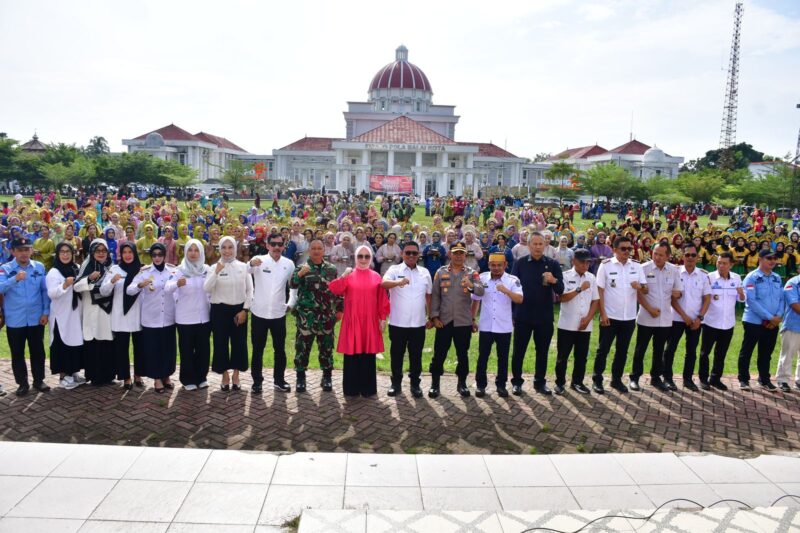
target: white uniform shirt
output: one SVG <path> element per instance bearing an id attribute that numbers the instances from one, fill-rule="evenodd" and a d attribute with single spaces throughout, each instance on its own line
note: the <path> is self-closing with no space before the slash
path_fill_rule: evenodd
<path id="1" fill-rule="evenodd" d="M 736 316 L 735 305 L 737 301 L 744 301 L 744 298 L 739 299 L 737 288 L 742 287 L 742 280 L 740 275 L 731 271 L 727 280 L 722 278 L 719 272 L 715 271 L 708 275 L 709 284 L 711 295 L 710 305 L 704 317 L 703 324 L 718 329 L 725 330 L 733 328 L 736 322 Z"/>
<path id="2" fill-rule="evenodd" d="M 90 341 L 94 340 L 109 341 L 113 341 L 113 334 L 111 328 L 111 316 L 107 313 L 98 305 L 92 303 L 90 291 L 92 287 L 89 283 L 88 278 L 84 278 L 74 284 L 74 290 L 81 293 L 82 301 L 82 318 L 81 322 L 84 341 Z M 107 271 L 104 275 L 108 275 Z"/>
<path id="3" fill-rule="evenodd" d="M 693 320 L 697 318 L 702 308 L 703 301 L 703 297 L 711 294 L 709 279 L 709 275 L 705 270 L 695 267 L 691 274 L 688 273 L 685 266 L 680 266 L 679 269 L 683 290 L 682 296 L 678 301 L 678 303 L 685 313 Z M 673 307 L 673 316 L 672 318 L 674 322 L 684 322 L 681 316 Z"/>
<path id="4" fill-rule="evenodd" d="M 217 304 L 238 305 L 243 303 L 245 311 L 250 308 L 253 297 L 253 280 L 246 264 L 237 260 L 227 263 L 219 274 L 216 273 L 216 264 L 212 266 L 204 284 L 204 289 L 211 294 L 211 304 Z"/>
<path id="5" fill-rule="evenodd" d="M 426 295 L 432 294 L 432 277 L 426 268 L 418 266 L 412 269 L 404 263 L 388 268 L 382 279 L 389 281 L 396 281 L 405 277 L 411 282 L 403 287 L 397 287 L 389 290 L 390 306 L 389 324 L 396 327 L 415 328 L 424 326 L 427 320 L 426 303 Z"/>
<path id="6" fill-rule="evenodd" d="M 588 271 L 581 276 L 573 268 L 563 272 L 564 290 L 564 294 L 572 293 L 586 281 L 590 281 L 590 288 L 582 291 L 570 301 L 561 303 L 558 323 L 557 328 L 569 331 L 591 332 L 593 327 L 593 321 L 590 321 L 585 330 L 579 330 L 580 321 L 589 313 L 592 301 L 599 299 L 599 293 L 595 276 Z"/>
<path id="7" fill-rule="evenodd" d="M 175 302 L 173 296 L 165 291 L 166 284 L 172 275 L 172 269 L 165 267 L 160 273 L 154 266 L 148 266 L 143 269 L 133 280 L 126 290 L 129 295 L 140 294 L 137 300 L 141 302 L 141 326 L 148 328 L 160 328 L 175 325 Z M 147 279 L 153 279 L 153 284 L 143 289 L 139 288 L 138 284 Z"/>
<path id="8" fill-rule="evenodd" d="M 165 291 L 173 297 L 175 304 L 175 323 L 183 325 L 202 324 L 210 322 L 210 296 L 204 289 L 204 282 L 210 271 L 210 267 L 206 266 L 204 275 L 186 276 L 181 270 L 176 268 L 165 286 Z M 186 285 L 178 287 L 177 282 L 181 279 L 186 279 Z"/>
<path id="9" fill-rule="evenodd" d="M 512 311 L 512 301 L 510 297 L 498 291 L 497 286 L 502 284 L 513 293 L 522 295 L 523 293 L 520 280 L 515 276 L 505 273 L 498 279 L 492 279 L 490 271 L 480 274 L 480 279 L 485 288 L 484 294 L 480 296 L 475 294 L 471 296 L 472 300 L 481 301 L 480 317 L 478 326 L 480 332 L 503 333 L 509 333 L 513 332 Z"/>
<path id="10" fill-rule="evenodd" d="M 251 310 L 254 315 L 264 319 L 274 319 L 284 317 L 287 309 L 286 294 L 286 289 L 295 267 L 294 263 L 282 255 L 277 262 L 268 254 L 256 257 L 261 260 L 261 265 L 254 267 L 247 267 L 254 277 L 254 296 Z"/>
<path id="11" fill-rule="evenodd" d="M 65 278 L 57 269 L 53 268 L 46 274 L 46 283 L 48 296 L 51 301 L 49 319 L 49 345 L 53 344 L 55 327 L 57 326 L 60 339 L 66 346 L 82 346 L 83 340 L 81 321 L 82 307 L 82 299 L 78 298 L 78 305 L 76 309 L 72 308 L 74 284 L 64 290 L 63 285 Z"/>
<path id="12" fill-rule="evenodd" d="M 644 307 L 640 306 L 637 318 L 637 324 L 650 327 L 672 327 L 672 309 L 671 304 L 672 290 L 682 290 L 681 278 L 678 266 L 666 262 L 660 270 L 653 261 L 647 261 L 642 266 L 648 288 L 648 292 L 644 297 L 649 306 L 660 310 L 660 314 L 656 317 L 652 317 Z"/>
<path id="13" fill-rule="evenodd" d="M 604 289 L 604 310 L 609 319 L 627 321 L 636 319 L 637 309 L 637 291 L 631 287 L 631 282 L 638 282 L 644 286 L 647 282 L 641 264 L 629 259 L 624 265 L 616 257 L 603 261 L 598 269 L 596 280 L 598 287 Z"/>
<path id="14" fill-rule="evenodd" d="M 113 265 L 109 270 L 109 273 L 105 276 L 101 285 L 100 291 L 102 295 L 107 296 L 113 293 L 113 303 L 111 315 L 111 330 L 117 332 L 137 332 L 141 330 L 141 317 L 140 319 L 141 298 L 137 298 L 127 313 L 124 313 L 123 296 L 124 298 L 124 282 L 127 275 L 125 271 L 117 265 Z M 115 283 L 110 283 L 116 273 L 122 277 Z"/>

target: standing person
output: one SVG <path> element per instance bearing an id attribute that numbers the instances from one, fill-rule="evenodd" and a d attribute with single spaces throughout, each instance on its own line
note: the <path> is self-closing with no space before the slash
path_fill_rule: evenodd
<path id="1" fill-rule="evenodd" d="M 776 372 L 776 381 L 781 392 L 790 392 L 789 380 L 790 382 L 793 361 L 800 351 L 800 276 L 794 276 L 788 280 L 784 288 L 785 304 L 785 311 L 784 318 L 781 328 L 781 344 L 780 355 Z M 800 390 L 800 359 L 799 357 L 795 371 L 795 386 Z"/>
<path id="2" fill-rule="evenodd" d="M 165 389 L 173 389 L 174 385 L 169 377 L 175 372 L 177 353 L 176 347 L 175 306 L 174 298 L 164 290 L 172 274 L 171 269 L 166 268 L 166 248 L 164 244 L 155 242 L 147 251 L 152 263 L 137 274 L 125 290 L 129 296 L 140 294 L 141 305 L 140 309 L 141 331 L 144 359 L 144 374 L 154 380 L 154 390 L 158 393 L 163 393 Z"/>
<path id="3" fill-rule="evenodd" d="M 431 303 L 432 283 L 431 276 L 427 268 L 418 266 L 419 246 L 413 241 L 404 243 L 403 254 L 403 263 L 392 267 L 385 273 L 381 286 L 389 291 L 391 305 L 389 319 L 390 356 L 392 373 L 391 386 L 386 394 L 391 397 L 396 396 L 401 390 L 404 357 L 407 349 L 409 356 L 409 377 L 412 395 L 416 398 L 421 398 L 423 393 L 420 387 L 422 367 L 422 352 L 424 345 L 426 329 L 430 329 L 432 324 L 427 319 Z"/>
<path id="4" fill-rule="evenodd" d="M 333 352 L 333 338 L 335 322 L 342 317 L 342 300 L 330 292 L 328 286 L 336 277 L 336 268 L 324 259 L 325 248 L 322 239 L 313 239 L 309 246 L 309 258 L 307 262 L 296 267 L 290 281 L 290 288 L 298 290 L 295 310 L 296 322 L 295 354 L 296 392 L 306 392 L 306 372 L 311 349 L 315 339 L 318 347 L 320 368 L 324 371 L 321 384 L 322 390 L 328 392 L 332 391 Z"/>
<path id="5" fill-rule="evenodd" d="M 253 279 L 247 269 L 247 265 L 236 259 L 236 242 L 233 237 L 225 236 L 220 241 L 220 259 L 205 279 L 204 288 L 211 296 L 210 318 L 213 335 L 213 347 L 212 370 L 222 375 L 221 390 L 226 391 L 232 390 L 237 391 L 241 390 L 239 379 L 239 371 L 246 371 L 248 367 L 247 340 L 247 314 L 253 300 Z M 229 370 L 233 371 L 231 377 Z"/>
<path id="6" fill-rule="evenodd" d="M 570 388 L 581 394 L 590 394 L 589 390 L 583 383 L 586 367 L 593 321 L 599 307 L 599 293 L 595 276 L 588 272 L 592 257 L 591 253 L 588 249 L 582 248 L 574 251 L 573 268 L 563 273 L 564 288 L 561 298 L 557 337 L 557 353 L 555 393 L 561 396 L 565 391 L 567 363 L 570 353 L 574 351 L 574 360 Z"/>
<path id="7" fill-rule="evenodd" d="M 777 255 L 770 247 L 759 251 L 759 267 L 745 276 L 744 283 L 746 296 L 745 309 L 742 319 L 744 333 L 738 359 L 738 376 L 741 390 L 750 391 L 750 362 L 754 348 L 758 347 L 757 363 L 759 378 L 759 385 L 764 389 L 771 392 L 778 389 L 770 380 L 770 359 L 775 346 L 785 308 L 782 281 L 779 275 L 773 271 L 777 260 Z"/>
<path id="8" fill-rule="evenodd" d="M 345 396 L 356 396 L 369 397 L 377 394 L 375 355 L 384 350 L 382 333 L 389 310 L 389 300 L 385 289 L 381 287 L 382 277 L 370 268 L 373 260 L 370 246 L 361 246 L 356 251 L 356 269 L 347 268 L 342 275 L 328 284 L 330 293 L 344 298 L 344 309 L 337 350 L 344 355 L 343 370 L 343 392 Z"/>
<path id="9" fill-rule="evenodd" d="M 559 245 L 556 251 L 556 258 L 561 268 L 562 272 L 568 270 L 573 267 L 574 251 L 568 247 L 569 238 L 565 235 L 559 236 Z"/>
<path id="10" fill-rule="evenodd" d="M 430 319 L 436 330 L 433 357 L 430 364 L 431 386 L 428 395 L 431 399 L 440 395 L 440 378 L 444 371 L 444 363 L 451 344 L 455 344 L 456 353 L 458 361 L 456 371 L 458 378 L 457 392 L 464 398 L 470 395 L 466 382 L 469 370 L 468 350 L 473 329 L 476 325 L 471 310 L 471 294 L 484 295 L 484 289 L 477 272 L 465 266 L 467 249 L 462 242 L 457 242 L 450 247 L 450 262 L 447 266 L 441 267 L 434 277 L 430 310 Z"/>
<path id="11" fill-rule="evenodd" d="M 85 377 L 95 386 L 112 385 L 115 375 L 115 364 L 111 318 L 113 300 L 110 295 L 102 295 L 101 288 L 103 279 L 111 265 L 111 259 L 105 240 L 97 238 L 93 240 L 87 248 L 87 256 L 81 266 L 74 290 L 82 294 L 82 328 L 84 341 Z"/>
<path id="12" fill-rule="evenodd" d="M 134 356 L 134 384 L 143 389 L 144 384 L 141 378 L 145 373 L 143 347 L 141 333 L 141 306 L 138 293 L 130 295 L 126 291 L 142 268 L 134 242 L 125 241 L 119 245 L 120 264 L 111 266 L 100 288 L 101 296 L 112 296 L 113 300 L 111 312 L 111 329 L 113 334 L 115 367 L 117 379 L 123 380 L 123 386 L 127 391 L 132 389 L 130 370 L 130 345 L 132 340 Z"/>
<path id="13" fill-rule="evenodd" d="M 693 376 L 698 344 L 700 339 L 702 322 L 709 307 L 711 299 L 711 290 L 708 273 L 704 270 L 697 267 L 699 251 L 695 244 L 689 242 L 683 246 L 683 256 L 684 263 L 679 269 L 683 291 L 681 298 L 672 300 L 673 311 L 672 316 L 673 321 L 669 339 L 665 350 L 664 357 L 665 366 L 664 370 L 665 376 L 672 376 L 672 367 L 674 356 L 681 338 L 685 332 L 686 337 L 685 350 L 685 359 L 683 369 L 683 387 L 694 392 L 699 390 L 693 380 Z"/>
<path id="14" fill-rule="evenodd" d="M 597 233 L 595 241 L 590 248 L 593 258 L 593 262 L 590 270 L 593 274 L 597 273 L 601 263 L 607 259 L 611 258 L 614 252 L 610 246 L 606 242 L 606 236 L 605 232 L 601 231 Z"/>
<path id="15" fill-rule="evenodd" d="M 17 396 L 24 396 L 29 392 L 28 373 L 25 358 L 25 347 L 26 341 L 29 349 L 33 379 L 33 387 L 40 392 L 47 392 L 51 388 L 44 383 L 45 374 L 44 325 L 48 323 L 50 300 L 48 296 L 44 268 L 42 263 L 30 259 L 33 251 L 31 240 L 25 237 L 16 237 L 11 244 L 11 249 L 14 259 L 0 267 L 0 292 L 4 295 L 3 306 L 8 342 L 12 357 L 12 368 L 18 388 L 16 392 Z"/>
<path id="16" fill-rule="evenodd" d="M 61 242 L 55 248 L 55 265 L 46 275 L 47 293 L 51 301 L 49 335 L 51 372 L 60 375 L 59 388 L 72 389 L 84 383 L 85 379 L 78 374 L 83 365 L 83 338 L 81 328 L 81 298 L 74 290 L 74 282 L 78 275 L 78 266 L 74 263 L 75 252 L 71 243 Z"/>
<path id="17" fill-rule="evenodd" d="M 399 263 L 401 259 L 400 255 L 402 251 L 396 242 L 396 234 L 392 232 L 388 234 L 386 243 L 379 247 L 375 256 L 376 261 L 380 266 L 380 274 L 383 276 L 390 267 Z"/>
<path id="18" fill-rule="evenodd" d="M 554 331 L 554 318 L 553 309 L 554 295 L 561 295 L 564 291 L 563 275 L 559 263 L 550 257 L 545 256 L 546 238 L 541 232 L 532 232 L 528 238 L 529 256 L 515 263 L 511 274 L 519 278 L 524 296 L 523 302 L 514 309 L 514 331 L 512 365 L 512 394 L 521 396 L 523 383 L 522 370 L 525 354 L 532 335 L 536 352 L 535 359 L 534 390 L 538 393 L 549 396 L 552 392 L 546 385 L 547 358 L 550 344 Z"/>
<path id="19" fill-rule="evenodd" d="M 647 282 L 641 265 L 629 258 L 634 248 L 630 238 L 622 236 L 616 238 L 613 244 L 614 257 L 603 261 L 597 271 L 597 281 L 599 298 L 600 332 L 593 373 L 593 390 L 599 394 L 604 394 L 603 379 L 607 357 L 612 344 L 616 340 L 614 357 L 612 363 L 612 372 L 611 387 L 623 394 L 629 391 L 622 381 L 622 375 L 624 371 L 629 345 L 636 325 L 638 293 L 647 294 Z"/>
<path id="20" fill-rule="evenodd" d="M 282 234 L 269 235 L 267 242 L 269 252 L 265 255 L 255 256 L 249 263 L 249 271 L 254 277 L 254 295 L 252 309 L 251 339 L 253 351 L 251 371 L 253 379 L 252 393 L 258 394 L 262 392 L 263 374 L 262 375 L 263 354 L 268 334 L 272 335 L 272 344 L 274 355 L 273 381 L 275 391 L 290 392 L 292 388 L 285 382 L 286 356 L 285 348 L 286 330 L 286 312 L 293 303 L 292 299 L 287 303 L 288 284 L 294 271 L 294 263 L 282 255 L 287 240 Z"/>
<path id="21" fill-rule="evenodd" d="M 186 391 L 193 391 L 208 387 L 207 377 L 210 360 L 210 296 L 204 289 L 204 283 L 211 269 L 205 262 L 203 243 L 196 239 L 189 239 L 184 245 L 181 262 L 165 285 L 165 291 L 175 299 L 175 321 L 177 325 L 178 343 L 181 359 L 179 378 Z"/>
<path id="22" fill-rule="evenodd" d="M 644 370 L 644 357 L 652 339 L 651 385 L 662 391 L 677 390 L 670 372 L 668 375 L 664 354 L 665 345 L 670 335 L 672 324 L 672 299 L 679 299 L 683 293 L 679 268 L 668 261 L 671 256 L 670 245 L 663 242 L 656 245 L 653 250 L 653 259 L 642 265 L 648 288 L 647 293 L 638 292 L 639 309 L 636 321 L 637 327 L 637 335 L 629 386 L 631 390 L 641 391 L 639 380 Z M 669 368 L 671 373 L 671 362 Z"/>
<path id="23" fill-rule="evenodd" d="M 341 242 L 333 247 L 330 258 L 330 261 L 337 267 L 337 273 L 339 276 L 348 268 L 352 269 L 354 262 L 354 247 L 352 241 L 352 234 L 349 232 L 343 232 L 341 235 Z"/>
<path id="24" fill-rule="evenodd" d="M 473 317 L 480 309 L 479 332 L 479 353 L 476 371 L 476 397 L 484 397 L 488 381 L 486 372 L 492 345 L 497 345 L 497 374 L 495 382 L 497 392 L 500 397 L 508 397 L 508 392 L 506 387 L 508 374 L 508 358 L 513 328 L 512 313 L 512 304 L 523 304 L 523 291 L 520 281 L 516 276 L 506 273 L 507 265 L 506 253 L 491 253 L 488 259 L 489 272 L 480 273 L 480 282 L 485 287 L 483 296 L 472 294 Z"/>

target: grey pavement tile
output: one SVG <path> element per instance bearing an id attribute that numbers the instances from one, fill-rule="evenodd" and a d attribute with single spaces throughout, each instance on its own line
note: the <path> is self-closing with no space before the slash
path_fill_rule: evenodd
<path id="1" fill-rule="evenodd" d="M 784 498 L 775 506 L 796 507 L 800 507 L 800 482 L 795 483 L 777 483 L 777 486 L 788 495 L 795 495 L 795 497 L 790 497 Z"/>
<path id="2" fill-rule="evenodd" d="M 155 480 L 170 481 L 194 481 L 202 469 L 212 451 L 210 450 L 169 448 L 146 448 L 133 464 L 125 475 L 125 479 Z"/>
<path id="3" fill-rule="evenodd" d="M 444 533 L 458 533 L 467 531 L 477 533 L 502 533 L 503 531 L 496 512 L 492 511 L 425 511 L 421 512 L 409 511 L 381 511 L 375 512 L 369 511 L 367 515 L 367 532 L 372 533 L 393 533 L 397 531 L 412 533 L 425 533 L 429 532 Z"/>
<path id="4" fill-rule="evenodd" d="M 253 525 L 211 524 L 182 523 L 174 522 L 169 526 L 168 533 L 253 533 L 254 529 Z M 275 531 L 281 531 L 279 528 Z"/>
<path id="5" fill-rule="evenodd" d="M 97 506 L 101 502 L 114 486 L 117 481 L 97 479 L 62 478 L 48 478 L 44 480 L 13 508 L 6 516 L 41 518 L 63 518 L 84 519 L 88 518 Z"/>
<path id="6" fill-rule="evenodd" d="M 344 509 L 353 509 L 392 510 L 423 510 L 421 491 L 420 487 L 361 487 L 345 486 Z"/>
<path id="7" fill-rule="evenodd" d="M 261 525 L 257 525 L 255 529 L 254 533 L 293 533 L 287 528 L 283 528 L 279 526 Z"/>
<path id="8" fill-rule="evenodd" d="M 679 484 L 704 483 L 699 477 L 675 455 L 670 453 L 634 453 L 630 454 L 611 454 L 637 484 L 648 484 L 652 485 L 665 484 Z"/>
<path id="9" fill-rule="evenodd" d="M 502 526 L 504 533 L 519 533 L 532 527 L 535 532 L 539 528 L 548 528 L 559 531 L 575 531 L 592 521 L 611 512 L 607 510 L 590 511 L 586 509 L 560 512 L 536 511 L 505 511 L 497 513 Z M 634 525 L 626 519 L 618 518 L 610 518 L 594 522 L 590 528 L 582 531 L 634 531 Z"/>
<path id="10" fill-rule="evenodd" d="M 183 503 L 174 520 L 178 522 L 210 524 L 250 524 L 255 525 L 261 512 L 267 493 L 268 485 L 223 483 L 204 483 L 196 482 L 192 488 Z"/>
<path id="11" fill-rule="evenodd" d="M 774 483 L 785 482 L 787 483 L 800 481 L 800 457 L 796 456 L 768 455 L 762 455 L 756 458 L 747 459 L 746 462 L 768 479 Z"/>
<path id="12" fill-rule="evenodd" d="M 721 498 L 739 500 L 753 507 L 758 506 L 769 506 L 774 501 L 785 494 L 780 488 L 773 484 L 769 483 L 721 483 L 719 484 L 709 484 L 710 488 Z M 738 508 L 740 505 L 733 503 L 728 503 L 730 507 Z"/>
<path id="13" fill-rule="evenodd" d="M 338 533 L 366 533 L 366 514 L 364 511 L 348 510 L 308 510 L 303 512 L 300 522 L 298 533 L 328 533 L 334 531 Z"/>
<path id="14" fill-rule="evenodd" d="M 416 457 L 411 455 L 373 454 L 348 454 L 346 473 L 346 486 L 379 487 L 419 487 Z"/>
<path id="15" fill-rule="evenodd" d="M 113 521 L 87 520 L 80 529 L 78 533 L 165 533 L 170 525 L 166 523 L 144 522 Z"/>
<path id="16" fill-rule="evenodd" d="M 244 483 L 254 483 L 269 484 L 278 460 L 278 455 L 261 452 L 252 452 L 233 450 L 214 450 L 197 478 L 197 482 L 221 482 Z"/>
<path id="17" fill-rule="evenodd" d="M 315 486 L 332 485 L 344 485 L 345 479 L 347 458 L 347 454 L 326 453 L 307 453 L 303 452 L 280 456 L 278 460 L 272 480 L 272 485 L 311 485 Z"/>
<path id="18" fill-rule="evenodd" d="M 5 445 L 0 456 L 0 475 L 43 476 L 47 476 L 65 459 L 75 450 L 75 446 L 67 444 L 43 443 L 12 442 Z"/>
<path id="19" fill-rule="evenodd" d="M 503 509 L 494 488 L 432 487 L 422 487 L 422 494 L 423 505 L 425 510 L 489 511 L 497 511 Z"/>
<path id="20" fill-rule="evenodd" d="M 9 511 L 44 479 L 39 477 L 15 476 L 0 476 L 0 516 L 4 515 Z"/>
<path id="21" fill-rule="evenodd" d="M 761 483 L 770 481 L 762 475 L 745 461 L 740 459 L 709 454 L 678 454 L 679 459 L 685 464 L 706 483 Z"/>
<path id="22" fill-rule="evenodd" d="M 158 481 L 146 480 L 120 480 L 94 512 L 90 518 L 100 520 L 141 521 L 156 522 L 169 522 L 173 520 L 181 505 L 192 486 L 191 482 Z"/>
<path id="23" fill-rule="evenodd" d="M 46 532 L 49 533 L 74 533 L 78 532 L 85 520 L 47 518 L 22 518 L 6 517 L 0 520 L 0 533 Z"/>
<path id="24" fill-rule="evenodd" d="M 143 452 L 143 448 L 122 446 L 84 445 L 75 445 L 71 454 L 52 471 L 51 476 L 91 478 L 120 479 Z"/>
<path id="25" fill-rule="evenodd" d="M 700 504 L 700 506 L 705 507 L 720 499 L 719 497 L 708 485 L 691 483 L 693 484 L 649 485 L 639 485 L 645 494 L 653 503 L 653 507 L 657 507 L 673 499 L 682 498 L 692 500 Z M 664 508 L 698 509 L 696 505 L 692 503 L 683 501 L 678 501 L 667 504 Z"/>
<path id="26" fill-rule="evenodd" d="M 605 509 L 626 509 L 635 508 L 644 509 L 653 507 L 653 503 L 639 486 L 634 485 L 632 486 L 617 486 L 609 487 L 605 486 L 589 487 L 572 487 L 571 490 L 573 495 L 582 509 L 592 510 Z"/>
<path id="27" fill-rule="evenodd" d="M 493 487 L 492 480 L 481 455 L 417 455 L 416 457 L 421 487 Z"/>
<path id="28" fill-rule="evenodd" d="M 315 509 L 334 510 L 343 508 L 344 492 L 344 486 L 310 486 L 270 485 L 258 523 L 260 524 L 278 526 L 300 515 L 304 509 Z"/>
<path id="29" fill-rule="evenodd" d="M 612 455 L 602 454 L 594 454 L 582 455 L 573 454 L 569 455 L 553 455 L 549 457 L 564 480 L 567 486 L 572 487 L 576 486 L 635 485 L 634 481 Z"/>
<path id="30" fill-rule="evenodd" d="M 530 487 L 565 486 L 564 481 L 548 456 L 520 455 L 484 455 L 485 462 L 495 487 Z"/>
<path id="31" fill-rule="evenodd" d="M 564 487 L 498 487 L 496 488 L 503 510 L 568 510 L 581 509 L 569 488 Z"/>

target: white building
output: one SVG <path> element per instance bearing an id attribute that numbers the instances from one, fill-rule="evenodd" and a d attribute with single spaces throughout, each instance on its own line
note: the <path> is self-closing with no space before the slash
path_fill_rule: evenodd
<path id="1" fill-rule="evenodd" d="M 764 161 L 762 162 L 753 162 L 748 165 L 748 169 L 755 178 L 759 179 L 771 174 L 776 174 L 784 167 L 796 168 L 797 166 L 783 161 Z"/>

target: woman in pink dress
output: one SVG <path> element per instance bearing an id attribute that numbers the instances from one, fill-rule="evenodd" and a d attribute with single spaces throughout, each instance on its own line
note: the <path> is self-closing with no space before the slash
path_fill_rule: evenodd
<path id="1" fill-rule="evenodd" d="M 344 312 L 337 347 L 338 352 L 344 354 L 343 377 L 343 391 L 346 396 L 359 396 L 368 397 L 377 394 L 376 375 L 376 353 L 384 351 L 384 346 L 382 332 L 390 309 L 387 291 L 380 286 L 382 279 L 380 275 L 370 268 L 372 264 L 372 249 L 368 246 L 359 246 L 356 251 L 356 269 L 347 268 L 342 275 L 327 286 L 334 295 L 344 296 Z"/>

